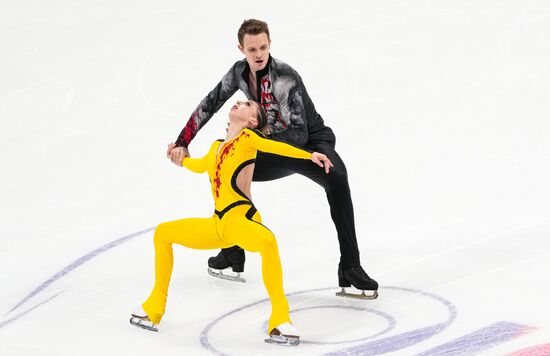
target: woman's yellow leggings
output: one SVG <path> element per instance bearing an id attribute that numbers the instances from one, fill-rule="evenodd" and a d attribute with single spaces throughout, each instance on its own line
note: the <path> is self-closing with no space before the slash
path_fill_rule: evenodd
<path id="1" fill-rule="evenodd" d="M 173 255 L 172 244 L 176 243 L 194 249 L 214 249 L 225 248 L 237 245 L 250 252 L 259 252 L 262 259 L 262 272 L 263 280 L 271 302 L 272 310 L 268 325 L 268 333 L 283 322 L 290 322 L 289 307 L 283 288 L 282 277 L 282 269 L 276 239 L 272 232 L 262 225 L 260 216 L 251 205 L 239 205 L 229 211 L 220 219 L 218 215 L 208 218 L 193 218 L 178 220 L 161 224 L 156 228 L 154 236 L 155 256 L 155 285 L 149 297 L 142 305 L 152 323 L 158 324 L 164 314 L 169 284 L 173 266 Z M 249 220 L 246 216 L 247 212 L 255 214 Z"/>

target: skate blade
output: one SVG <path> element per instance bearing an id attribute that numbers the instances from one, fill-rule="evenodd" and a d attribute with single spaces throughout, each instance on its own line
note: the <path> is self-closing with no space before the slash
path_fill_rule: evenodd
<path id="1" fill-rule="evenodd" d="M 154 325 L 150 320 L 141 318 L 136 316 L 132 316 L 130 319 L 130 323 L 135 326 L 138 327 L 151 331 L 156 332 L 158 332 L 158 328 L 155 327 L 155 323 Z"/>
<path id="2" fill-rule="evenodd" d="M 299 337 L 288 336 L 280 335 L 270 335 L 270 337 L 269 338 L 264 340 L 266 343 L 279 345 L 284 346 L 297 346 L 300 342 L 300 341 Z"/>
<path id="3" fill-rule="evenodd" d="M 226 280 L 237 282 L 245 283 L 247 281 L 242 277 L 241 277 L 239 272 L 235 275 L 225 274 L 224 275 L 223 270 L 213 270 L 213 269 L 209 267 L 208 272 L 211 276 Z"/>
<path id="4" fill-rule="evenodd" d="M 378 295 L 378 291 L 376 290 L 372 291 L 367 291 L 363 290 L 362 289 L 361 294 L 354 293 L 350 293 L 346 292 L 345 288 L 342 287 L 341 291 L 335 293 L 336 296 L 350 298 L 354 299 L 369 300 L 377 299 Z M 365 293 L 369 292 L 369 294 Z"/>

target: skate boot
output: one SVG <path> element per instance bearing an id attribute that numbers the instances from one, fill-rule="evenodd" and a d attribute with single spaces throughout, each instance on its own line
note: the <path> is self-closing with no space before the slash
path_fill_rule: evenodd
<path id="1" fill-rule="evenodd" d="M 338 272 L 339 286 L 341 287 L 341 291 L 336 293 L 336 296 L 346 297 L 360 299 L 376 299 L 378 296 L 378 283 L 373 279 L 369 277 L 362 267 L 355 267 L 344 269 L 339 265 Z M 353 285 L 356 289 L 361 290 L 361 294 L 348 293 L 344 288 L 349 287 Z M 364 293 L 368 291 L 368 294 Z"/>
<path id="2" fill-rule="evenodd" d="M 286 323 L 281 324 L 272 330 L 269 335 L 269 338 L 264 340 L 267 343 L 280 345 L 297 346 L 300 341 L 299 331 L 290 323 L 286 322 Z"/>
<path id="3" fill-rule="evenodd" d="M 141 306 L 137 307 L 131 315 L 130 322 L 132 325 L 148 330 L 156 332 L 158 332 L 158 328 L 156 326 L 149 318 L 146 313 Z"/>
<path id="4" fill-rule="evenodd" d="M 243 249 L 236 245 L 226 249 L 222 249 L 218 255 L 214 257 L 210 257 L 208 260 L 208 273 L 214 277 L 237 282 L 247 282 L 244 278 L 240 276 L 240 273 L 244 271 L 245 254 Z M 236 275 L 228 274 L 224 274 L 223 270 L 228 268 L 231 267 L 232 271 L 236 273 Z"/>

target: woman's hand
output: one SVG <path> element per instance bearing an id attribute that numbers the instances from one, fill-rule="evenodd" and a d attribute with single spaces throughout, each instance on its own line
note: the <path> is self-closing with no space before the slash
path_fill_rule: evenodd
<path id="1" fill-rule="evenodd" d="M 189 153 L 187 149 L 183 147 L 176 147 L 174 143 L 172 143 L 168 145 L 167 152 L 167 158 L 169 158 L 172 162 L 178 166 L 182 166 L 182 162 L 185 157 L 189 157 Z"/>
<path id="2" fill-rule="evenodd" d="M 326 173 L 328 174 L 330 169 L 333 165 L 326 155 L 317 152 L 313 152 L 312 154 L 311 161 L 312 161 L 316 164 L 321 167 L 324 167 Z"/>

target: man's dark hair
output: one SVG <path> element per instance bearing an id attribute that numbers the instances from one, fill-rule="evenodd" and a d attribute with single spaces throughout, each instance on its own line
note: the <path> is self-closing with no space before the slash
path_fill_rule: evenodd
<path id="1" fill-rule="evenodd" d="M 240 45 L 243 46 L 243 42 L 245 34 L 253 35 L 257 35 L 262 33 L 266 33 L 269 41 L 270 41 L 270 37 L 269 30 L 267 23 L 263 21 L 255 19 L 248 19 L 243 22 L 238 31 L 238 40 Z"/>

